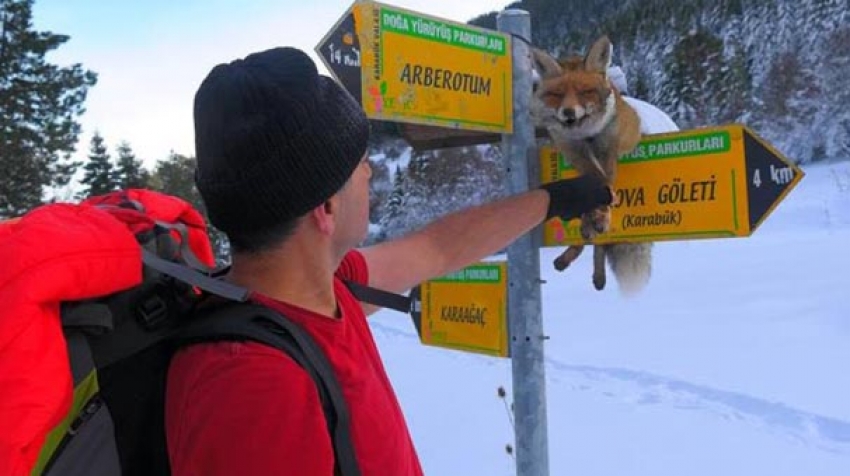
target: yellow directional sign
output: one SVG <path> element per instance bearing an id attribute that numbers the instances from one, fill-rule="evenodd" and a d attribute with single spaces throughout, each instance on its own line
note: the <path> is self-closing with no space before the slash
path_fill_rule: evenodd
<path id="1" fill-rule="evenodd" d="M 440 278 L 426 282 L 417 290 L 421 301 L 421 313 L 415 313 L 414 318 L 418 328 L 421 340 L 424 344 L 503 357 L 509 357 L 507 309 L 507 262 L 481 262 Z"/>
<path id="2" fill-rule="evenodd" d="M 366 114 L 373 119 L 503 133 L 512 133 L 512 62 L 510 37 L 502 33 L 370 1 L 356 2 L 335 27 L 317 46 L 317 51 L 334 75 L 359 69 L 360 79 L 337 77 L 350 89 L 359 87 L 361 91 L 351 92 L 360 100 Z M 357 38 L 345 37 L 346 33 L 354 34 Z"/>
<path id="3" fill-rule="evenodd" d="M 748 128 L 738 123 L 726 126 L 649 135 L 628 155 L 621 157 L 615 186 L 619 204 L 613 211 L 610 231 L 595 238 L 594 244 L 629 241 L 652 241 L 749 236 L 803 177 L 803 172 Z M 550 246 L 581 243 L 580 220 L 565 222 L 554 219 L 545 225 L 544 246 Z M 551 147 L 543 147 L 540 151 L 542 182 L 577 174 L 560 153 Z"/>

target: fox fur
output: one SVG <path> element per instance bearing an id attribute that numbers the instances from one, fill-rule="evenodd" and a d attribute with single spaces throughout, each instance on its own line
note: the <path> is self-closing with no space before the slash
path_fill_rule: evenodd
<path id="1" fill-rule="evenodd" d="M 535 84 L 531 106 L 531 115 L 536 126 L 545 128 L 554 144 L 574 166 L 578 173 L 596 175 L 614 189 L 619 157 L 632 151 L 641 139 L 640 116 L 623 98 L 608 76 L 613 47 L 607 36 L 602 36 L 591 45 L 584 56 L 577 55 L 558 60 L 540 49 L 532 48 L 533 63 L 540 79 Z M 606 260 L 611 268 L 623 293 L 632 294 L 641 291 L 648 281 L 651 273 L 651 243 L 594 244 L 593 261 L 593 282 L 596 289 L 603 290 L 606 283 Z M 581 234 L 586 242 L 607 231 L 610 225 L 611 208 L 605 206 L 581 216 Z M 563 270 L 579 257 L 584 248 L 584 244 L 569 246 L 554 262 L 556 269 Z"/>

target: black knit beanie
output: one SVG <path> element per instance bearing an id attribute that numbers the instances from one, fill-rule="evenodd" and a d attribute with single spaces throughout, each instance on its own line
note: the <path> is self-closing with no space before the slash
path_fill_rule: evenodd
<path id="1" fill-rule="evenodd" d="M 277 48 L 249 55 L 243 59 L 213 67 L 195 95 L 194 115 L 197 166 L 195 180 L 213 226 L 229 234 L 244 234 L 262 231 L 303 215 L 324 202 L 345 184 L 364 155 L 369 137 L 369 123 L 360 105 L 333 79 L 319 74 L 313 61 L 302 51 L 292 48 Z"/>

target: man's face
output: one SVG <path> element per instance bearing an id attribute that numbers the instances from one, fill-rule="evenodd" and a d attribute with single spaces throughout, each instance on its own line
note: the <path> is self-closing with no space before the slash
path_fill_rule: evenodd
<path id="1" fill-rule="evenodd" d="M 340 205 L 340 213 L 337 219 L 338 243 L 347 250 L 360 244 L 367 237 L 369 220 L 369 204 L 370 180 L 372 173 L 368 155 L 364 155 L 361 161 L 344 187 L 339 191 Z"/>

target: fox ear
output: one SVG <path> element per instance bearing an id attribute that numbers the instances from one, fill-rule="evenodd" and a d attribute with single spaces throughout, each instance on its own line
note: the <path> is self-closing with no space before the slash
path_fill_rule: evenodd
<path id="1" fill-rule="evenodd" d="M 531 48 L 534 69 L 536 70 L 541 78 L 545 79 L 558 76 L 562 74 L 562 69 L 558 62 L 551 56 L 543 50 L 536 48 Z"/>
<path id="2" fill-rule="evenodd" d="M 585 70 L 590 71 L 598 72 L 606 75 L 611 62 L 613 51 L 613 46 L 607 36 L 602 36 L 592 44 L 584 59 L 584 64 Z"/>

